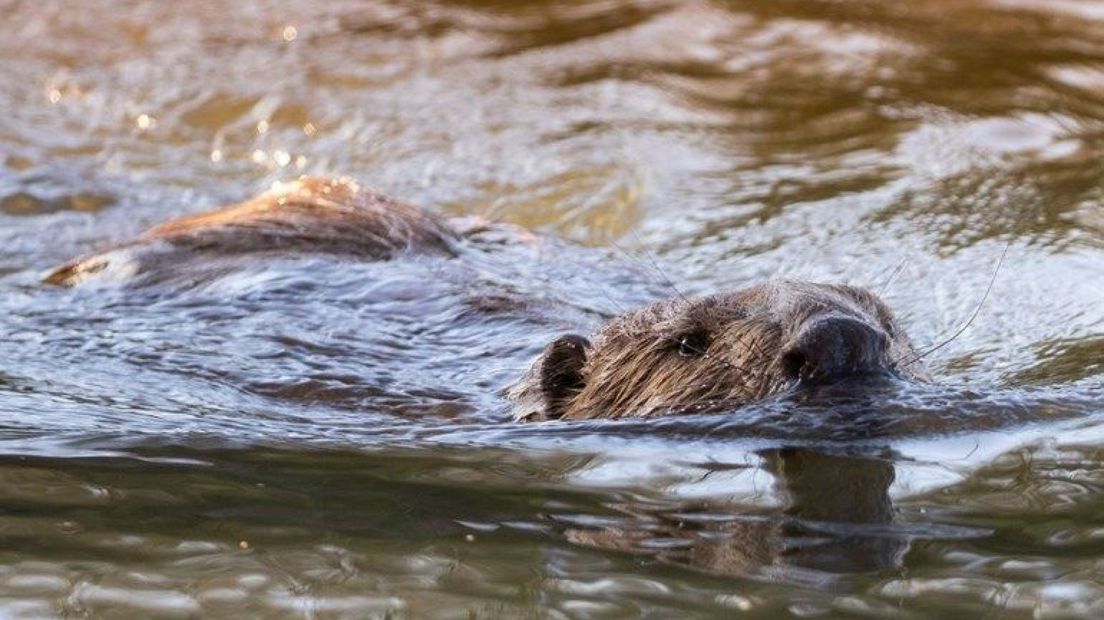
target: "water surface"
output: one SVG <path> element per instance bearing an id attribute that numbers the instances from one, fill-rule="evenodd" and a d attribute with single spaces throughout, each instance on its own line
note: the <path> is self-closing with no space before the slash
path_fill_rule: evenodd
<path id="1" fill-rule="evenodd" d="M 711 617 L 1099 617 L 1104 614 L 1104 365 L 1104 11 L 1096 3 L 1068 1 L 559 1 L 101 2 L 0 0 L 0 497 L 0 615 L 7 617 L 540 618 Z M 925 348 L 954 339 L 928 356 L 939 387 L 889 386 L 827 401 L 785 397 L 736 412 L 644 422 L 513 425 L 501 393 L 549 339 L 658 296 L 711 292 L 777 276 L 850 282 L 878 289 Z M 440 213 L 485 215 L 533 228 L 552 239 L 539 246 L 485 246 L 461 262 L 422 258 L 377 264 L 311 259 L 269 262 L 184 289 L 44 288 L 37 279 L 55 263 L 138 233 L 158 221 L 241 199 L 301 174 L 345 174 Z"/>

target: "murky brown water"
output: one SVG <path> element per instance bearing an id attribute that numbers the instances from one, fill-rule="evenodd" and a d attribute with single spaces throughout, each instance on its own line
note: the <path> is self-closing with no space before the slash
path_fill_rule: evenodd
<path id="1" fill-rule="evenodd" d="M 1104 4 L 1071 0 L 765 1 L 387 2 L 0 0 L 0 617 L 546 618 L 705 617 L 1096 618 L 1104 610 Z M 730 414 L 637 423 L 510 425 L 499 393 L 549 338 L 658 295 L 724 289 L 774 275 L 865 284 L 883 292 L 920 343 L 938 343 L 967 323 L 1007 247 L 1007 255 L 976 321 L 930 359 L 942 386 L 870 393 L 832 407 L 781 400 Z M 547 257 L 514 246 L 488 250 L 464 266 L 429 259 L 367 265 L 302 259 L 262 265 L 183 291 L 42 288 L 36 279 L 55 262 L 133 234 L 163 219 L 241 198 L 302 173 L 345 174 L 441 212 L 489 214 L 574 241 Z M 488 316 L 470 302 L 481 297 L 529 300 L 529 310 Z"/>

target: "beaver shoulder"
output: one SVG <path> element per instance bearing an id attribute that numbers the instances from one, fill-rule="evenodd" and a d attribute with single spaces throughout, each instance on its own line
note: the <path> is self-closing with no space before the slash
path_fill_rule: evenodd
<path id="1" fill-rule="evenodd" d="M 460 232 L 444 220 L 410 204 L 395 199 L 346 179 L 306 178 L 282 185 L 245 202 L 163 223 L 130 240 L 101 253 L 77 258 L 51 271 L 43 280 L 49 284 L 72 286 L 100 273 L 147 274 L 152 271 L 179 269 L 189 253 L 201 253 L 218 256 L 267 253 L 290 254 L 300 253 L 345 255 L 370 260 L 389 259 L 402 252 L 415 251 L 452 255 Z"/>

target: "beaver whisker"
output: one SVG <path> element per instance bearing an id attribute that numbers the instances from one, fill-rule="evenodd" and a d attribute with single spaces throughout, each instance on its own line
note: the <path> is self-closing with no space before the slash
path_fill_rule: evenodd
<path id="1" fill-rule="evenodd" d="M 908 261 L 909 257 L 907 256 L 901 259 L 884 282 L 876 287 L 877 293 L 880 295 L 884 294 L 890 285 L 904 268 Z"/>
<path id="2" fill-rule="evenodd" d="M 646 249 L 642 251 L 647 259 L 652 268 L 656 271 L 662 280 L 661 283 L 671 289 L 680 300 L 689 303 L 688 299 L 674 283 L 674 282 L 659 265 L 653 256 Z M 630 258 L 635 258 L 633 255 L 614 241 L 611 240 L 609 244 Z M 636 233 L 635 228 L 630 227 L 630 233 L 631 231 L 639 242 L 640 240 L 638 233 Z"/>
<path id="3" fill-rule="evenodd" d="M 979 315 L 993 288 L 1002 265 L 1010 248 L 1011 240 L 1005 245 L 982 297 L 969 318 L 958 330 L 947 339 L 916 355 L 902 365 L 909 366 L 925 358 L 932 353 L 951 343 L 959 337 L 969 328 Z M 900 365 L 900 358 L 891 361 L 894 366 Z"/>

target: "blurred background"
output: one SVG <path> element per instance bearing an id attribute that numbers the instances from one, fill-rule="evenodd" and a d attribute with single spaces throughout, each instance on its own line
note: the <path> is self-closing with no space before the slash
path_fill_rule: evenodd
<path id="1" fill-rule="evenodd" d="M 715 617 L 939 617 L 966 613 L 1021 617 L 1099 617 L 1104 599 L 1101 386 L 1104 345 L 1104 3 L 1082 0 L 408 1 L 0 0 L 0 547 L 0 612 L 7 617 L 125 617 L 237 615 L 241 617 Z M 281 265 L 170 299 L 112 290 L 46 291 L 36 280 L 55 263 L 139 233 L 156 222 L 241 199 L 301 174 L 343 174 L 443 214 L 485 214 L 576 243 L 565 264 L 512 271 L 516 256 L 483 265 L 478 285 L 562 301 L 587 299 L 608 312 L 670 290 L 701 294 L 773 277 L 844 281 L 874 288 L 896 309 L 922 348 L 944 340 L 977 315 L 963 334 L 929 357 L 935 375 L 961 391 L 927 406 L 943 415 L 1078 413 L 1073 426 L 1018 425 L 1016 433 L 873 443 L 856 487 L 881 489 L 870 505 L 892 503 L 903 529 L 817 530 L 817 535 L 883 560 L 864 564 L 831 545 L 801 570 L 762 571 L 802 562 L 767 548 L 722 562 L 684 541 L 774 539 L 744 522 L 793 524 L 810 482 L 795 471 L 856 471 L 836 450 L 804 457 L 775 451 L 794 443 L 781 431 L 765 445 L 754 421 L 721 443 L 600 427 L 510 436 L 498 393 L 568 321 L 478 320 L 457 311 L 462 294 L 446 287 L 413 306 L 406 293 L 426 279 L 416 266 Z M 618 261 L 635 265 L 645 281 L 618 287 L 601 273 Z M 472 281 L 441 268 L 437 282 Z"/>

